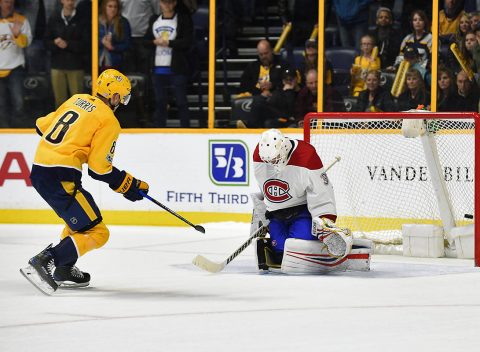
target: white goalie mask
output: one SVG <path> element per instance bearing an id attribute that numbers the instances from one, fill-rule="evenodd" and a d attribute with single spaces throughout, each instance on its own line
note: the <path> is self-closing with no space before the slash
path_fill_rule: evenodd
<path id="1" fill-rule="evenodd" d="M 273 165 L 278 172 L 285 167 L 287 163 L 288 155 L 292 147 L 291 143 L 289 138 L 283 135 L 279 130 L 275 129 L 270 129 L 270 130 L 263 132 L 259 144 L 259 155 L 261 160 L 268 164 Z"/>

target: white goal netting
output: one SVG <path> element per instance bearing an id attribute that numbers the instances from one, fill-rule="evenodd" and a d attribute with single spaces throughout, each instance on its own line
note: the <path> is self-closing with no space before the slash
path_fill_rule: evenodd
<path id="1" fill-rule="evenodd" d="M 376 243 L 378 252 L 400 251 L 402 242 L 401 230 L 402 224 L 433 224 L 442 225 L 437 198 L 420 137 L 414 138 L 405 138 L 401 131 L 402 122 L 400 118 L 406 114 L 388 114 L 388 119 L 377 119 L 384 114 L 370 115 L 370 119 L 365 119 L 365 114 L 330 114 L 325 113 L 311 115 L 305 119 L 304 132 L 305 139 L 315 146 L 324 164 L 329 165 L 337 156 L 342 159 L 327 172 L 335 191 L 339 224 L 351 228 L 355 236 L 372 239 Z M 423 113 L 418 115 L 425 120 L 428 133 L 432 136 L 436 146 L 440 163 L 440 173 L 446 187 L 457 227 L 474 221 L 465 218 L 466 214 L 474 214 L 474 176 L 475 170 L 474 159 L 474 132 L 475 122 L 473 118 L 449 118 L 447 114 Z"/>

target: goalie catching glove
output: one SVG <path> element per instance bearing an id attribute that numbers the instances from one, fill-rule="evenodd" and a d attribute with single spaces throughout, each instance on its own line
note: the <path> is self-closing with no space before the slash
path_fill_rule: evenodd
<path id="1" fill-rule="evenodd" d="M 324 217 L 316 217 L 312 219 L 312 235 L 316 237 L 325 244 L 327 250 L 330 255 L 339 258 L 345 257 L 351 250 L 353 239 L 351 232 L 348 228 L 340 228 L 336 226 L 334 222 Z"/>
<path id="2" fill-rule="evenodd" d="M 149 187 L 147 183 L 143 181 L 137 179 L 128 173 L 122 170 L 121 184 L 116 187 L 110 187 L 115 191 L 123 194 L 125 198 L 131 201 L 135 201 L 144 199 L 142 195 L 140 195 L 139 191 L 143 191 L 144 193 L 148 193 Z"/>

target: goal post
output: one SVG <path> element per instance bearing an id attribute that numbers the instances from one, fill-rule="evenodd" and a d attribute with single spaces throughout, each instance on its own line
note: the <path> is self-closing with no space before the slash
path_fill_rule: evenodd
<path id="1" fill-rule="evenodd" d="M 402 244 L 402 224 L 430 224 L 442 227 L 448 249 L 455 249 L 455 237 L 459 229 L 474 229 L 473 240 L 475 244 L 473 255 L 476 266 L 480 266 L 480 224 L 474 221 L 474 211 L 480 200 L 476 195 L 475 180 L 480 178 L 480 173 L 474 165 L 480 150 L 480 130 L 475 128 L 480 115 L 476 113 L 437 113 L 416 111 L 412 112 L 378 113 L 308 113 L 304 119 L 304 139 L 316 148 L 325 165 L 340 155 L 342 162 L 328 173 L 336 193 L 338 220 L 341 226 L 349 226 L 357 236 L 369 238 L 380 245 L 393 246 Z M 410 126 L 420 124 L 425 129 L 414 136 L 402 131 L 402 126 Z"/>

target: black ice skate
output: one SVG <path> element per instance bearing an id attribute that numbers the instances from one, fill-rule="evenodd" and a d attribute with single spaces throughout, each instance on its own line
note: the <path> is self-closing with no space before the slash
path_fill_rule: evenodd
<path id="1" fill-rule="evenodd" d="M 53 278 L 52 273 L 54 266 L 54 260 L 52 254 L 47 250 L 52 247 L 50 244 L 47 248 L 29 260 L 29 264 L 27 267 L 20 269 L 21 274 L 31 283 L 39 290 L 46 295 L 50 295 L 54 293 L 58 287 L 57 284 Z"/>
<path id="2" fill-rule="evenodd" d="M 82 271 L 75 266 L 57 266 L 53 274 L 54 279 L 60 288 L 70 288 L 85 287 L 89 285 L 90 279 L 90 274 Z"/>

